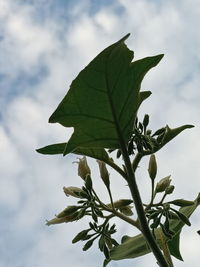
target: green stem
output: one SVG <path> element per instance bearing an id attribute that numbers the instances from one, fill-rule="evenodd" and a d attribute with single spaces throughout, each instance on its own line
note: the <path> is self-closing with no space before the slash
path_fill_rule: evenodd
<path id="1" fill-rule="evenodd" d="M 150 230 L 148 225 L 143 207 L 142 201 L 140 195 L 137 185 L 134 171 L 133 171 L 129 156 L 126 148 L 125 144 L 121 142 L 121 145 L 122 153 L 127 171 L 127 181 L 132 195 L 140 224 L 141 230 L 146 240 L 157 260 L 160 266 L 165 267 L 169 267 L 169 266 L 162 253 L 157 243 Z"/>
<path id="2" fill-rule="evenodd" d="M 107 188 L 109 195 L 111 203 L 112 209 L 115 210 L 115 209 L 112 196 L 110 188 L 107 187 Z"/>
<path id="3" fill-rule="evenodd" d="M 162 204 L 164 200 L 167 195 L 167 193 L 165 193 L 162 198 L 161 200 L 158 204 L 158 205 Z"/>
<path id="4" fill-rule="evenodd" d="M 127 172 L 127 180 L 132 196 L 138 216 L 139 222 L 140 222 L 141 230 L 146 240 L 155 256 L 160 266 L 165 267 L 169 267 L 162 253 L 151 232 L 148 225 L 143 207 L 143 206 L 140 195 L 137 185 L 134 171 L 132 167 L 127 149 L 124 138 L 122 129 L 121 128 L 117 117 L 115 108 L 116 108 L 113 102 L 112 95 L 111 91 L 112 93 L 113 87 L 112 90 L 111 90 L 108 78 L 108 65 L 106 60 L 105 72 L 107 92 L 108 92 L 108 97 L 113 117 L 115 123 L 116 129 L 118 135 L 120 148 L 121 148 L 124 161 Z M 109 53 L 107 59 L 108 59 L 110 55 Z"/>
<path id="5" fill-rule="evenodd" d="M 105 163 L 112 167 L 114 169 L 125 179 L 126 179 L 126 175 L 124 171 L 116 164 L 111 160 L 107 161 Z"/>
<path id="6" fill-rule="evenodd" d="M 113 213 L 110 216 L 113 214 L 118 217 L 130 224 L 134 226 L 139 230 L 140 230 L 140 228 L 137 222 L 137 221 L 134 220 L 127 216 L 126 216 L 123 214 L 112 208 L 110 208 L 100 200 L 94 189 L 92 189 L 93 192 L 96 197 L 98 202 L 99 202 L 100 206 L 98 207 L 100 207 L 104 210 Z"/>
<path id="7" fill-rule="evenodd" d="M 154 179 L 151 179 L 152 190 L 151 193 L 151 200 L 149 205 L 151 206 L 152 205 L 156 194 L 154 192 L 154 187 L 155 183 Z"/>

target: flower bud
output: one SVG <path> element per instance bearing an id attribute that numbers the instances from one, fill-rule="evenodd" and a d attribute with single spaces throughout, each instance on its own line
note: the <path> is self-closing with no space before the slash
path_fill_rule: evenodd
<path id="1" fill-rule="evenodd" d="M 128 216 L 132 216 L 133 214 L 133 210 L 132 212 L 131 206 L 126 206 L 119 209 L 119 211 L 125 215 Z"/>
<path id="2" fill-rule="evenodd" d="M 150 157 L 148 170 L 150 178 L 153 180 L 155 179 L 157 172 L 157 167 L 156 158 L 154 154 L 153 153 Z"/>
<path id="3" fill-rule="evenodd" d="M 130 205 L 132 202 L 133 204 L 133 201 L 129 199 L 121 199 L 117 201 L 116 201 L 113 203 L 115 208 L 117 209 Z M 112 207 L 111 204 L 109 204 L 106 206 Z"/>
<path id="4" fill-rule="evenodd" d="M 71 222 L 77 220 L 78 212 L 77 212 L 73 214 L 68 216 L 63 217 L 59 217 L 58 219 L 58 217 L 54 218 L 53 219 L 48 221 L 47 219 L 46 225 L 48 225 L 48 226 L 53 224 L 57 224 Z"/>
<path id="5" fill-rule="evenodd" d="M 78 166 L 78 174 L 84 181 L 89 173 L 90 176 L 91 172 L 89 166 L 88 166 L 86 157 L 85 156 L 81 159 L 79 159 Z"/>
<path id="6" fill-rule="evenodd" d="M 166 177 L 162 179 L 157 183 L 156 188 L 156 192 L 164 192 L 166 188 L 170 185 L 171 181 L 170 177 L 171 177 L 171 175 Z"/>
<path id="7" fill-rule="evenodd" d="M 100 175 L 103 181 L 107 188 L 111 187 L 110 186 L 110 183 L 108 169 L 107 171 L 106 165 L 103 161 L 97 160 L 98 166 L 99 164 Z"/>
<path id="8" fill-rule="evenodd" d="M 58 218 L 64 217 L 70 215 L 74 214 L 79 208 L 78 206 L 69 206 L 66 208 L 61 212 L 57 215 L 55 216 Z"/>
<path id="9" fill-rule="evenodd" d="M 67 197 L 68 196 L 72 196 L 77 198 L 81 198 L 79 194 L 77 193 L 82 192 L 82 189 L 77 187 L 63 187 L 63 190 Z"/>
<path id="10" fill-rule="evenodd" d="M 170 185 L 165 189 L 165 193 L 168 194 L 172 194 L 175 188 L 175 186 L 174 185 Z"/>

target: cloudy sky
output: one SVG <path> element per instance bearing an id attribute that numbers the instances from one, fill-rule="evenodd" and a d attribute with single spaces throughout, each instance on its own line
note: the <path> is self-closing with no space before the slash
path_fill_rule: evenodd
<path id="1" fill-rule="evenodd" d="M 151 90 L 153 94 L 144 104 L 140 113 L 141 118 L 146 113 L 150 113 L 151 125 L 154 130 L 167 124 L 174 127 L 189 123 L 196 127 L 186 131 L 157 154 L 159 168 L 158 173 L 159 178 L 171 174 L 175 188 L 174 198 L 195 199 L 200 189 L 200 170 L 199 157 L 200 145 L 199 110 L 200 92 L 199 88 L 200 44 L 199 26 L 200 22 L 200 4 L 198 0 L 167 1 L 145 0 L 41 0 L 0 0 L 0 108 L 0 214 L 1 219 L 0 230 L 0 267 L 49 267 L 66 266 L 83 267 L 102 266 L 103 257 L 95 247 L 87 252 L 81 251 L 82 244 L 71 245 L 71 241 L 75 234 L 84 228 L 85 222 L 53 226 L 49 227 L 45 226 L 45 220 L 53 218 L 55 214 L 73 202 L 62 193 L 62 186 L 82 186 L 81 181 L 77 175 L 77 166 L 71 163 L 77 158 L 73 155 L 64 157 L 58 156 L 44 156 L 36 153 L 34 149 L 48 144 L 67 141 L 72 131 L 55 124 L 47 124 L 48 119 L 68 89 L 72 80 L 85 65 L 100 51 L 126 34 L 132 33 L 127 42 L 130 49 L 134 50 L 136 59 L 147 56 L 164 53 L 165 57 L 160 64 L 147 75 L 141 87 L 145 90 Z M 200 239 L 196 232 L 200 227 L 198 210 L 191 218 L 192 226 L 184 228 L 181 243 L 181 250 L 185 262 L 174 261 L 176 266 L 199 266 Z M 131 266 L 144 267 L 156 265 L 152 254 L 139 259 L 115 262 L 111 262 L 109 266 Z M 149 183 L 147 172 L 147 159 L 141 163 L 137 179 L 144 198 L 148 201 Z M 129 193 L 125 185 L 116 174 L 110 171 L 113 176 L 112 183 L 115 198 L 126 198 Z M 89 160 L 100 196 L 106 199 L 107 195 L 96 170 L 96 163 Z M 119 230 L 117 238 L 124 234 L 134 235 L 135 231 L 127 225 L 117 221 Z"/>

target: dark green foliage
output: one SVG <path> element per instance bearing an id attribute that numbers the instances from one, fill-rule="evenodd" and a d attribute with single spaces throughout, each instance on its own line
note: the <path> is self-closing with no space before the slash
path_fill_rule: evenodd
<path id="1" fill-rule="evenodd" d="M 71 242 L 73 243 L 84 241 L 83 251 L 88 250 L 98 239 L 98 247 L 105 257 L 103 266 L 107 265 L 111 260 L 118 260 L 139 257 L 152 251 L 161 267 L 168 265 L 159 248 L 163 249 L 161 238 L 168 247 L 171 255 L 182 261 L 179 246 L 181 229 L 185 225 L 191 225 L 189 218 L 199 204 L 200 200 L 199 195 L 195 202 L 181 199 L 164 202 L 166 196 L 172 194 L 175 188 L 171 183 L 170 175 L 158 182 L 155 189 L 154 184 L 157 174 L 157 165 L 154 153 L 159 150 L 184 130 L 193 126 L 188 124 L 172 129 L 167 125 L 155 131 L 151 130 L 149 126 L 149 115 L 146 114 L 141 122 L 137 116 L 139 108 L 143 101 L 151 95 L 151 91 L 140 91 L 142 81 L 148 71 L 159 63 L 163 56 L 162 54 L 133 61 L 134 53 L 128 49 L 124 42 L 129 37 L 129 33 L 117 42 L 106 48 L 89 63 L 78 75 L 73 81 L 67 93 L 49 119 L 49 123 L 58 123 L 65 127 L 73 127 L 74 131 L 68 142 L 50 145 L 36 150 L 42 154 L 64 154 L 72 153 L 85 156 L 78 160 L 78 174 L 85 185 L 80 188 L 72 187 L 64 188 L 65 195 L 79 198 L 77 205 L 69 206 L 60 213 L 54 219 L 47 221 L 47 225 L 70 222 L 79 220 L 86 216 L 90 218 L 89 228 L 78 233 Z M 151 155 L 148 170 L 151 181 L 151 199 L 148 205 L 142 203 L 137 191 L 135 178 L 135 172 L 141 159 L 147 155 Z M 112 195 L 112 189 L 109 172 L 106 168 L 106 163 L 116 170 L 128 183 L 133 199 L 121 199 L 113 202 Z M 86 156 L 96 159 L 99 165 L 100 175 L 109 195 L 110 203 L 105 205 L 99 198 L 94 188 L 91 172 L 87 162 Z M 111 236 L 116 232 L 115 224 L 110 225 L 110 220 L 116 216 L 136 227 L 143 233 L 133 237 L 123 236 L 121 245 Z M 123 159 L 122 167 L 118 166 L 108 154 L 116 150 L 116 157 Z M 136 207 L 138 217 L 135 221 L 132 217 L 133 213 L 131 203 Z M 154 200 L 157 193 L 163 194 L 162 199 L 156 204 Z M 180 206 L 180 210 L 173 209 L 171 205 Z M 142 231 L 144 226 L 148 231 Z"/>

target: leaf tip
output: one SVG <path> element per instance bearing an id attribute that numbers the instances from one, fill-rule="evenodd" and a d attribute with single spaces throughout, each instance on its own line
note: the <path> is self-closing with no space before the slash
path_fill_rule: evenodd
<path id="1" fill-rule="evenodd" d="M 124 42 L 130 35 L 130 33 L 127 34 L 118 41 L 120 42 Z"/>
<path id="2" fill-rule="evenodd" d="M 38 148 L 40 149 L 35 149 L 36 152 L 41 154 L 45 154 L 43 152 L 43 148 Z"/>

